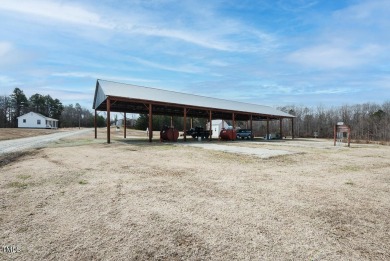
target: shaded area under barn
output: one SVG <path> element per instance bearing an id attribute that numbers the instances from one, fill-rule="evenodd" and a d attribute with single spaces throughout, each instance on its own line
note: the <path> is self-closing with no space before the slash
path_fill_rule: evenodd
<path id="1" fill-rule="evenodd" d="M 130 113 L 147 114 L 149 119 L 149 140 L 151 143 L 153 136 L 152 117 L 154 115 L 178 116 L 183 117 L 184 125 L 184 134 L 187 131 L 187 118 L 206 118 L 210 123 L 214 119 L 231 120 L 233 129 L 236 121 L 250 121 L 249 129 L 253 129 L 253 121 L 267 121 L 267 138 L 269 134 L 269 122 L 276 120 L 280 122 L 280 136 L 283 137 L 282 130 L 282 123 L 283 119 L 291 119 L 292 137 L 294 139 L 294 116 L 268 106 L 259 105 L 221 99 L 189 94 L 153 88 L 113 82 L 97 79 L 93 105 L 95 112 L 95 138 L 97 138 L 97 127 L 96 123 L 97 111 L 107 111 L 107 142 L 110 143 L 110 112 L 119 112 L 124 113 L 125 131 L 126 129 L 126 113 Z M 210 132 L 212 124 L 209 124 Z M 123 137 L 126 138 L 126 130 Z M 209 140 L 213 140 L 210 134 Z M 186 140 L 185 134 L 183 139 Z"/>

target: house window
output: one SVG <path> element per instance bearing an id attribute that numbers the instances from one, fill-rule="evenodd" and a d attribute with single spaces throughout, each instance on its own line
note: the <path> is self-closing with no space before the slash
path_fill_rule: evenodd
<path id="1" fill-rule="evenodd" d="M 41 124 L 41 120 L 37 120 L 37 124 L 40 125 Z"/>
<path id="2" fill-rule="evenodd" d="M 23 119 L 23 123 L 26 123 L 26 119 Z"/>

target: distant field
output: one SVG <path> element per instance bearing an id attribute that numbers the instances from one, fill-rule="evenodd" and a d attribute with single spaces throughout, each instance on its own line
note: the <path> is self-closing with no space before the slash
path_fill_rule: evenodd
<path id="1" fill-rule="evenodd" d="M 129 132 L 133 138 L 123 139 L 123 133 L 112 129 L 112 144 L 105 144 L 105 129 L 99 129 L 98 140 L 92 139 L 91 134 L 61 139 L 45 148 L 6 156 L 1 167 L 0 194 L 0 241 L 2 246 L 13 245 L 20 251 L 12 254 L 0 252 L 0 260 L 14 259 L 23 260 L 390 260 L 390 147 L 370 144 L 353 144 L 351 148 L 333 147 L 332 140 L 310 139 L 305 140 L 262 142 L 239 141 L 233 142 L 213 142 L 215 148 L 220 144 L 230 147 L 289 151 L 294 154 L 266 158 L 187 146 L 182 142 L 175 144 L 146 141 L 146 132 Z"/>
<path id="2" fill-rule="evenodd" d="M 45 129 L 32 129 L 12 128 L 0 128 L 0 140 L 7 140 L 21 138 L 27 137 L 31 137 L 50 134 L 58 131 L 59 130 Z"/>
<path id="3" fill-rule="evenodd" d="M 15 128 L 0 128 L 0 140 L 8 140 L 29 137 L 31 137 L 50 134 L 62 131 L 66 131 L 70 130 L 69 128 L 49 129 L 35 129 Z M 129 129 L 127 129 L 127 136 L 144 137 L 146 138 L 146 131 L 140 131 Z M 114 136 L 123 137 L 123 128 L 117 131 L 116 128 L 111 128 L 111 132 Z M 105 137 L 106 133 L 106 128 L 99 128 L 99 137 Z M 155 137 L 159 136 L 159 132 L 154 132 Z M 78 129 L 77 127 L 73 129 Z"/>

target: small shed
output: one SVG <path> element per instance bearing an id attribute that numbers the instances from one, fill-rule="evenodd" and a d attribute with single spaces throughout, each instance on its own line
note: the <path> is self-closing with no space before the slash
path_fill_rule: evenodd
<path id="1" fill-rule="evenodd" d="M 220 130 L 221 132 L 222 128 L 229 129 L 227 128 L 232 127 L 225 121 L 220 119 L 218 120 L 212 120 L 212 129 L 211 127 L 212 133 L 212 137 L 215 138 L 219 138 Z M 210 129 L 209 123 L 206 124 L 206 129 Z"/>
<path id="2" fill-rule="evenodd" d="M 50 118 L 38 113 L 33 112 L 29 112 L 29 113 L 17 117 L 18 121 L 18 127 L 21 128 L 33 128 L 52 129 L 57 129 L 58 127 L 58 120 L 56 119 Z"/>

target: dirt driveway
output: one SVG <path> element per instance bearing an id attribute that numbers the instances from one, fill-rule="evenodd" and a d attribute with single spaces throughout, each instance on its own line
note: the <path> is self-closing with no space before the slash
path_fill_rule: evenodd
<path id="1" fill-rule="evenodd" d="M 43 135 L 39 135 L 40 131 L 37 136 L 23 138 L 19 138 L 6 140 L 0 140 L 0 154 L 10 153 L 30 149 L 42 147 L 49 143 L 66 137 L 88 133 L 92 133 L 92 129 L 72 129 L 65 131 L 55 131 L 51 130 Z M 28 132 L 23 132 L 26 133 Z"/>
<path id="2" fill-rule="evenodd" d="M 294 153 L 265 159 L 255 156 L 188 146 L 115 138 L 112 144 L 106 144 L 102 133 L 97 141 L 92 138 L 93 133 L 60 139 L 41 149 L 35 149 L 0 168 L 1 175 L 0 186 L 0 245 L 13 246 L 16 253 L 0 252 L 0 260 L 237 260 L 390 260 L 390 147 L 375 145 L 354 145 L 350 148 L 333 148 L 330 141 L 244 142 L 214 144 L 246 148 L 289 151 Z"/>

